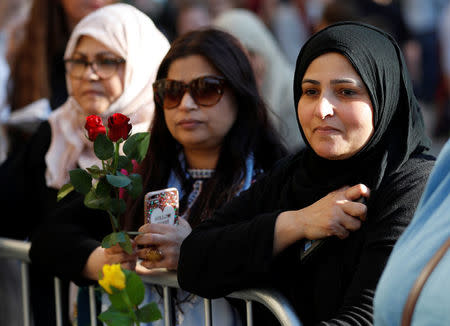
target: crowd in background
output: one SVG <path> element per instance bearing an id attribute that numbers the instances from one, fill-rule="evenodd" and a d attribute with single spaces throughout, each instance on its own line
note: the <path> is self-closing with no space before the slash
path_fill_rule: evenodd
<path id="1" fill-rule="evenodd" d="M 394 36 L 401 46 L 405 56 L 416 94 L 425 112 L 429 134 L 435 139 L 448 138 L 450 126 L 450 0 L 421 1 L 417 0 L 209 0 L 123 0 L 147 14 L 171 42 L 177 36 L 193 29 L 214 25 L 221 14 L 233 8 L 242 8 L 254 13 L 265 26 L 275 42 L 283 63 L 278 75 L 270 74 L 271 84 L 287 78 L 291 81 L 295 60 L 302 45 L 313 33 L 334 22 L 345 20 L 354 20 L 366 22 L 381 28 Z M 61 1 L 68 4 L 62 13 L 48 0 L 22 0 L 18 1 L 2 1 L 0 23 L 0 161 L 4 161 L 8 153 L 12 152 L 32 134 L 38 124 L 32 122 L 45 120 L 50 112 L 64 102 L 67 96 L 63 74 L 62 52 L 74 23 L 93 8 L 117 1 L 100 1 L 84 4 L 80 1 Z M 251 48 L 250 53 L 256 73 L 262 75 L 273 67 L 272 59 Z M 275 111 L 273 97 L 277 92 L 273 92 L 265 97 Z M 245 24 L 234 28 L 235 33 L 249 29 Z M 285 74 L 285 70 L 290 71 L 291 75 Z"/>

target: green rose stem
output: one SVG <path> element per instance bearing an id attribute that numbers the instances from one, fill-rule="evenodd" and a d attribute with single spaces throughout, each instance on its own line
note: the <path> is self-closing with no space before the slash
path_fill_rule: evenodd
<path id="1" fill-rule="evenodd" d="M 105 161 L 103 160 L 101 160 L 102 164 L 102 170 L 105 171 L 106 170 Z"/>
<path id="2" fill-rule="evenodd" d="M 130 300 L 127 292 L 125 291 L 121 291 L 121 295 L 125 304 L 126 304 L 129 310 L 130 315 L 133 320 L 136 324 L 136 325 L 140 325 L 140 324 L 137 317 L 135 312 L 134 307 Z"/>
<path id="3" fill-rule="evenodd" d="M 118 166 L 119 154 L 119 146 L 122 140 L 123 139 L 119 139 L 115 144 L 114 158 L 113 163 L 113 171 L 116 171 Z"/>
<path id="4" fill-rule="evenodd" d="M 116 233 L 119 228 L 118 222 L 114 215 L 108 210 L 107 211 L 109 215 L 110 219 L 110 220 L 112 227 L 114 233 Z"/>
<path id="5" fill-rule="evenodd" d="M 114 173 L 117 169 L 119 157 L 119 146 L 121 142 L 121 138 L 119 141 L 115 142 L 113 163 L 113 166 L 110 172 Z M 114 234 L 119 229 L 118 220 L 108 209 L 108 212 L 113 230 Z M 119 191 L 118 189 L 114 189 L 115 194 L 117 199 L 118 197 L 119 199 Z M 102 160 L 103 169 L 104 167 L 104 161 Z"/>

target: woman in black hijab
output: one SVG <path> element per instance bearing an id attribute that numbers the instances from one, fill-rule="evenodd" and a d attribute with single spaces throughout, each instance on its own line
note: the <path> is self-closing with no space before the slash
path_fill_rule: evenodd
<path id="1" fill-rule="evenodd" d="M 302 49 L 297 60 L 294 83 L 294 96 L 300 130 L 307 147 L 295 155 L 281 161 L 273 171 L 255 183 L 249 190 L 215 213 L 214 218 L 198 226 L 182 244 L 177 277 L 182 288 L 205 297 L 218 297 L 240 289 L 252 287 L 276 287 L 290 300 L 304 324 L 339 325 L 372 325 L 372 304 L 375 287 L 394 244 L 411 219 L 435 159 L 424 154 L 429 145 L 419 107 L 413 92 L 401 51 L 392 37 L 375 27 L 355 22 L 345 22 L 332 25 L 312 36 Z"/>

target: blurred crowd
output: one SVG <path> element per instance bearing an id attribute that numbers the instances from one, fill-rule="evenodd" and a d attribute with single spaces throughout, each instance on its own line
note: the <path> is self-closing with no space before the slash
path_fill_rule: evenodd
<path id="1" fill-rule="evenodd" d="M 401 44 L 414 85 L 415 93 L 426 112 L 429 133 L 434 139 L 447 138 L 450 131 L 450 0 L 262 0 L 129 0 L 125 1 L 103 0 L 96 1 L 78 0 L 64 0 L 60 6 L 49 0 L 7 0 L 0 3 L 0 162 L 4 161 L 8 155 L 17 150 L 35 130 L 39 122 L 46 119 L 52 110 L 60 106 L 67 98 L 66 84 L 62 57 L 66 42 L 74 26 L 83 16 L 99 7 L 116 2 L 125 2 L 136 7 L 148 15 L 171 43 L 179 35 L 191 30 L 207 26 L 223 28 L 238 37 L 246 46 L 262 92 L 274 115 L 278 115 L 282 124 L 284 111 L 293 109 L 288 90 L 283 90 L 284 85 L 291 85 L 296 58 L 302 45 L 313 33 L 334 22 L 347 20 L 368 22 L 388 32 Z M 296 131 L 297 126 L 292 124 L 291 118 L 278 128 L 286 131 L 284 136 L 289 140 L 289 134 Z M 237 18 L 226 12 L 237 8 L 242 9 Z M 297 140 L 291 149 L 302 146 Z"/>

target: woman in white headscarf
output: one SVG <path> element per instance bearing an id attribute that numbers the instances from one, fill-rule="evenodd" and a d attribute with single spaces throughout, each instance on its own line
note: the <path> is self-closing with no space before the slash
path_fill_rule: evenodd
<path id="1" fill-rule="evenodd" d="M 69 98 L 65 104 L 48 118 L 52 129 L 52 140 L 50 148 L 46 155 L 47 170 L 46 179 L 48 186 L 58 188 L 68 181 L 68 171 L 78 165 L 83 168 L 90 166 L 95 157 L 92 148 L 92 142 L 86 139 L 84 129 L 85 117 L 89 114 L 100 114 L 105 121 L 109 115 L 118 112 L 128 116 L 133 126 L 132 132 L 146 131 L 150 124 L 154 109 L 152 85 L 159 64 L 169 47 L 169 43 L 160 31 L 156 28 L 148 17 L 133 7 L 124 4 L 110 5 L 103 10 L 98 10 L 81 21 L 73 31 L 65 52 L 66 70 L 74 63 L 79 64 L 78 60 L 85 59 L 77 56 L 77 46 L 85 37 L 89 37 L 107 46 L 112 52 L 113 59 L 124 60 L 122 82 L 123 91 L 109 106 L 100 104 L 99 112 L 95 112 L 79 103 L 84 95 L 74 89 L 75 83 L 82 88 L 82 92 L 100 91 L 94 88 L 90 89 L 77 81 L 81 79 L 91 83 L 89 76 L 74 76 L 69 70 L 66 76 L 69 93 Z M 99 60 L 110 60 L 110 56 L 102 56 Z M 103 96 L 109 97 L 107 85 Z M 85 101 L 91 101 L 88 97 Z"/>
<path id="2" fill-rule="evenodd" d="M 115 4 L 101 8 L 85 17 L 80 21 L 73 31 L 65 51 L 66 74 L 69 96 L 68 100 L 51 114 L 48 122 L 44 122 L 32 138 L 25 151 L 15 159 L 0 167 L 0 202 L 4 211 L 14 212 L 9 218 L 10 228 L 3 227 L 0 236 L 25 239 L 29 237 L 56 206 L 57 192 L 69 179 L 69 171 L 77 167 L 84 168 L 100 162 L 95 156 L 92 142 L 87 139 L 84 127 L 88 115 L 95 114 L 101 116 L 105 125 L 108 117 L 114 113 L 121 113 L 129 117 L 133 126 L 132 133 L 148 130 L 154 111 L 152 84 L 155 80 L 157 70 L 170 45 L 168 41 L 147 16 L 132 6 L 124 4 Z M 39 289 L 36 295 L 42 294 Z M 55 305 L 45 305 L 51 308 Z M 47 286 L 48 282 L 41 282 Z"/>
<path id="3" fill-rule="evenodd" d="M 258 17 L 250 11 L 243 9 L 230 9 L 221 14 L 214 20 L 212 25 L 228 32 L 240 40 L 248 52 L 250 60 L 254 69 L 260 91 L 269 108 L 271 117 L 275 126 L 281 135 L 285 143 L 290 151 L 295 151 L 304 146 L 302 139 L 298 134 L 298 127 L 292 101 L 293 92 L 292 87 L 294 67 L 291 67 L 284 56 L 270 31 Z"/>
<path id="4" fill-rule="evenodd" d="M 96 157 L 93 150 L 93 143 L 87 139 L 84 127 L 87 115 L 96 114 L 101 116 L 105 125 L 108 117 L 114 113 L 121 113 L 129 117 L 133 126 L 132 133 L 148 130 L 154 111 L 153 93 L 152 86 L 160 63 L 170 46 L 168 41 L 147 16 L 132 6 L 124 4 L 113 4 L 100 9 L 85 17 L 75 28 L 70 38 L 65 52 L 66 74 L 69 96 L 68 100 L 60 107 L 52 112 L 47 122 L 43 123 L 31 140 L 25 152 L 16 160 L 1 168 L 0 174 L 2 186 L 0 201 L 4 207 L 12 207 L 22 227 L 9 230 L 13 233 L 5 235 L 25 238 L 56 204 L 56 192 L 69 180 L 69 171 L 77 167 L 84 168 L 100 162 Z M 19 204 L 27 201 L 27 205 Z"/>

